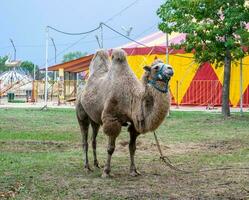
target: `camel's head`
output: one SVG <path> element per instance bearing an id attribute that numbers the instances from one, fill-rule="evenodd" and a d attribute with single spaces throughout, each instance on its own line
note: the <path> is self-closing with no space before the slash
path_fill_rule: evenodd
<path id="1" fill-rule="evenodd" d="M 147 77 L 148 83 L 152 85 L 157 89 L 162 92 L 167 92 L 168 90 L 168 83 L 170 79 L 173 75 L 174 74 L 173 70 L 171 66 L 167 64 L 165 64 L 161 61 L 159 60 L 155 60 L 151 67 L 147 66 L 144 67 L 145 73 Z M 158 82 L 160 86 L 161 84 L 159 83 L 163 83 L 162 89 L 159 88 L 158 84 Z"/>
<path id="2" fill-rule="evenodd" d="M 154 62 L 151 67 L 147 66 L 144 67 L 144 69 L 146 72 L 148 76 L 149 80 L 160 81 L 164 82 L 166 81 L 168 82 L 171 77 L 172 77 L 174 73 L 173 68 L 169 65 L 162 62 Z"/>
<path id="3" fill-rule="evenodd" d="M 114 51 L 113 49 L 112 56 L 111 55 L 112 59 L 113 62 L 122 63 L 126 61 L 126 55 L 127 55 L 124 50 L 120 49 L 115 49 Z"/>

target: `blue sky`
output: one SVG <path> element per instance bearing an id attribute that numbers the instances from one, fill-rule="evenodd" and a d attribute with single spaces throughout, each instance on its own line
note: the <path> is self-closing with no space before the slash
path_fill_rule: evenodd
<path id="1" fill-rule="evenodd" d="M 17 49 L 17 59 L 24 60 L 29 60 L 42 67 L 45 62 L 45 27 L 49 25 L 68 32 L 83 32 L 94 28 L 98 26 L 101 21 L 106 21 L 113 16 L 115 17 L 107 22 L 107 24 L 119 31 L 125 33 L 121 27 L 133 27 L 130 37 L 136 39 L 149 34 L 158 30 L 157 27 L 159 20 L 155 12 L 164 1 L 162 0 L 98 0 L 1 0 L 0 25 L 0 57 L 13 52 L 9 38 L 13 39 Z M 69 36 L 50 31 L 50 35 L 54 40 L 56 44 L 58 53 L 62 52 L 57 58 L 57 62 L 61 62 L 62 55 L 68 52 L 76 50 L 91 53 L 95 52 L 98 47 L 95 36 L 101 32 L 98 31 L 86 36 Z M 121 37 L 105 28 L 104 29 L 104 47 L 108 48 L 120 46 L 129 42 L 127 39 Z M 54 50 L 51 41 L 49 41 L 49 65 L 54 65 Z M 133 5 L 121 13 L 117 14 L 123 9 L 133 3 Z M 77 44 L 67 50 L 64 50 L 78 40 Z"/>

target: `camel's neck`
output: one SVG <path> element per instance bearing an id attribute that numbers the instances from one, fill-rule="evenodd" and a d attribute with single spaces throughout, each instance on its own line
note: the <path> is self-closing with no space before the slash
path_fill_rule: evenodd
<path id="1" fill-rule="evenodd" d="M 169 110 L 170 102 L 170 96 L 168 92 L 167 93 L 163 93 L 159 91 L 151 85 L 147 84 L 144 83 L 145 90 L 144 91 L 143 97 L 141 99 L 140 106 L 137 110 L 136 116 L 134 122 L 134 124 L 137 130 L 141 133 L 143 133 L 157 129 L 158 127 L 162 122 L 167 114 Z"/>

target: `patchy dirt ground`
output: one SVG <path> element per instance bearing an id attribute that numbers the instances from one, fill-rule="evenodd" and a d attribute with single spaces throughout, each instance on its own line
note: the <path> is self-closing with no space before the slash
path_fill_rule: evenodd
<path id="1" fill-rule="evenodd" d="M 217 114 L 195 113 L 187 113 L 173 112 L 170 118 L 166 120 L 157 132 L 163 153 L 168 156 L 174 165 L 182 169 L 195 172 L 187 174 L 171 170 L 160 161 L 156 144 L 152 134 L 141 135 L 138 139 L 136 157 L 137 166 L 142 175 L 137 177 L 129 177 L 129 166 L 128 135 L 124 129 L 117 140 L 116 148 L 112 161 L 112 172 L 115 177 L 108 179 L 101 178 L 102 169 L 94 169 L 92 163 L 92 152 L 90 147 L 89 153 L 92 172 L 86 172 L 83 168 L 81 142 L 79 131 L 73 111 L 49 111 L 45 112 L 24 110 L 0 110 L 0 198 L 5 199 L 108 199 L 210 199 L 249 199 L 249 115 L 241 118 L 237 116 L 225 121 Z M 98 146 L 97 151 L 100 164 L 103 167 L 106 157 L 106 146 L 107 138 L 100 132 L 98 138 Z M 15 117 L 14 130 L 7 119 Z M 22 116 L 24 120 L 19 120 L 18 116 Z M 198 174 L 199 170 L 207 170 Z M 64 117 L 68 120 L 61 121 Z"/>

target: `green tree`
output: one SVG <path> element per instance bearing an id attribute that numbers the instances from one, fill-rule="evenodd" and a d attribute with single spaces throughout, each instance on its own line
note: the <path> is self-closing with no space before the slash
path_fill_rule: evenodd
<path id="1" fill-rule="evenodd" d="M 28 74 L 32 76 L 33 76 L 34 70 L 34 66 L 35 64 L 33 62 L 29 61 L 23 61 L 20 66 L 21 70 L 22 69 Z M 38 68 L 37 64 L 35 67 L 36 71 Z"/>
<path id="2" fill-rule="evenodd" d="M 0 73 L 1 73 L 8 70 L 8 68 L 5 64 L 5 62 L 8 58 L 8 56 L 5 56 L 1 57 L 0 55 Z"/>
<path id="3" fill-rule="evenodd" d="M 158 9 L 157 13 L 161 20 L 162 20 L 159 25 L 159 29 L 167 33 L 177 32 L 186 33 L 186 40 L 180 45 L 175 45 L 174 48 L 184 48 L 186 52 L 195 52 L 194 55 L 195 60 L 199 63 L 208 62 L 215 63 L 217 67 L 224 65 L 224 74 L 222 94 L 222 114 L 226 117 L 230 115 L 229 98 L 230 85 L 231 63 L 234 60 L 238 60 L 248 54 L 248 50 L 241 48 L 249 45 L 249 33 L 246 29 L 246 24 L 249 20 L 249 8 L 245 4 L 245 0 L 168 0 Z"/>
<path id="4" fill-rule="evenodd" d="M 88 54 L 85 52 L 76 51 L 74 52 L 70 52 L 64 55 L 63 58 L 62 62 L 66 62 L 79 58 L 84 56 Z"/>

